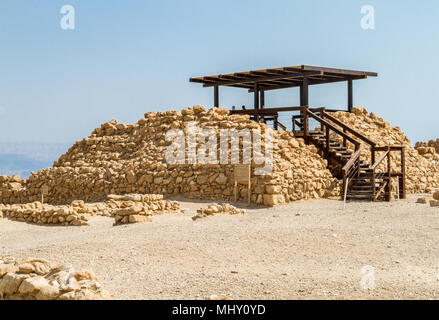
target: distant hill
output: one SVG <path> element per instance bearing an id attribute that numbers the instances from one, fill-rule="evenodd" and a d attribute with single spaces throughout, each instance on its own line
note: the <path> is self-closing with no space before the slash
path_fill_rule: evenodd
<path id="1" fill-rule="evenodd" d="M 29 177 L 31 171 L 37 171 L 44 168 L 51 167 L 54 161 L 43 160 L 39 160 L 33 159 L 25 155 L 17 154 L 0 154 L 0 174 L 7 175 L 19 175 L 23 178 Z"/>
<path id="2" fill-rule="evenodd" d="M 25 155 L 32 159 L 38 160 L 49 161 L 53 162 L 59 158 L 59 156 L 66 152 L 73 143 L 58 143 L 36 142 L 28 141 L 30 142 L 4 142 L 0 141 L 0 154 L 6 154 Z"/>
<path id="3" fill-rule="evenodd" d="M 60 155 L 66 152 L 70 144 L 54 143 L 24 142 L 0 142 L 0 174 L 9 175 L 19 175 L 23 178 L 26 178 L 30 176 L 30 171 L 37 171 L 52 166 L 54 161 L 58 159 Z"/>

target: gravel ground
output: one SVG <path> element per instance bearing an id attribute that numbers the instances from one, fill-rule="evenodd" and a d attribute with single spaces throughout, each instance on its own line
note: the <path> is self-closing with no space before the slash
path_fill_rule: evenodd
<path id="1" fill-rule="evenodd" d="M 212 295 L 225 296 L 235 299 L 439 299 L 439 209 L 415 203 L 417 196 L 410 196 L 407 200 L 385 203 L 348 203 L 343 210 L 343 202 L 332 200 L 303 201 L 275 208 L 248 208 L 245 216 L 214 216 L 192 221 L 196 209 L 211 202 L 180 201 L 185 213 L 154 216 L 153 222 L 129 225 L 113 226 L 113 218 L 92 217 L 90 227 L 73 227 L 41 226 L 0 219 L 0 256 L 12 256 L 18 258 L 38 257 L 94 270 L 104 287 L 120 299 L 203 299 Z M 360 284 L 363 266 L 374 267 L 375 289 L 365 290 Z"/>

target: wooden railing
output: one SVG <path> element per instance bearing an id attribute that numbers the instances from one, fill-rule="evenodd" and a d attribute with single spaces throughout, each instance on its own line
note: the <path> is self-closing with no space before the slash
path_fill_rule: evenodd
<path id="1" fill-rule="evenodd" d="M 316 114 L 310 111 L 306 108 L 304 112 L 303 111 L 304 116 L 303 127 L 304 125 L 305 138 L 309 137 L 308 118 L 310 117 L 316 120 L 323 126 L 324 126 L 326 133 L 326 148 L 329 149 L 330 133 L 331 131 L 337 134 L 348 141 L 354 144 L 355 148 L 355 151 L 358 151 L 360 147 L 360 142 L 359 142 L 336 127 L 329 122 L 316 115 Z"/>
<path id="2" fill-rule="evenodd" d="M 375 152 L 383 152 L 377 160 L 371 165 L 373 184 L 377 178 L 379 174 L 381 179 L 385 175 L 385 180 L 387 180 L 387 184 L 375 192 L 375 183 L 374 186 L 374 200 L 376 200 L 384 190 L 384 187 L 386 187 L 387 196 L 387 200 L 391 201 L 390 200 L 392 187 L 392 178 L 398 178 L 398 189 L 399 193 L 398 195 L 400 199 L 406 199 L 406 174 L 405 151 L 405 146 L 385 146 L 381 147 L 374 147 L 373 151 L 373 158 L 375 158 Z M 400 152 L 400 160 L 401 172 L 392 172 L 391 165 L 391 152 Z M 375 172 L 379 166 L 387 157 L 387 172 L 384 174 Z"/>
<path id="3" fill-rule="evenodd" d="M 361 150 L 359 149 L 350 158 L 342 169 L 343 175 L 343 192 L 345 192 L 347 184 L 349 179 L 353 179 L 355 177 L 359 177 L 360 173 L 360 169 L 361 161 L 360 163 Z"/>
<path id="4" fill-rule="evenodd" d="M 371 163 L 375 162 L 374 156 L 374 152 L 373 151 L 376 146 L 376 143 L 366 137 L 357 131 L 351 128 L 336 118 L 331 115 L 323 108 L 321 112 L 321 117 L 329 120 L 337 125 L 342 128 L 344 133 L 348 133 L 348 132 L 365 143 L 370 146 L 371 154 Z M 346 147 L 346 139 L 343 138 L 343 146 Z"/>
<path id="5" fill-rule="evenodd" d="M 378 147 L 376 143 L 350 127 L 328 113 L 344 110 L 331 110 L 324 108 L 310 108 L 307 106 L 296 106 L 292 107 L 267 108 L 247 110 L 231 110 L 230 114 L 248 114 L 256 118 L 273 115 L 278 112 L 289 111 L 300 111 L 300 115 L 296 115 L 292 117 L 292 131 L 303 137 L 308 144 L 310 137 L 309 119 L 311 118 L 320 123 L 321 129 L 325 134 L 326 141 L 324 142 L 325 151 L 329 152 L 330 144 L 330 135 L 332 131 L 342 139 L 344 148 L 347 148 L 347 142 L 354 144 L 354 152 L 342 169 L 343 173 L 343 187 L 345 188 L 348 179 L 360 176 L 361 170 L 361 150 L 360 152 L 361 141 L 370 147 L 371 154 L 373 195 L 373 200 L 375 200 L 381 195 L 386 187 L 389 201 L 390 200 L 392 177 L 398 177 L 399 181 L 399 198 L 406 198 L 405 173 L 405 150 L 403 146 Z M 401 153 L 401 173 L 396 173 L 391 172 L 391 151 L 397 151 Z M 385 158 L 387 158 L 388 164 L 388 173 L 380 173 L 376 171 Z M 376 179 L 381 180 L 388 180 L 376 189 Z M 384 152 L 376 162 L 376 152 Z M 276 121 L 277 125 L 286 131 L 285 126 Z M 300 129 L 297 133 L 296 126 Z"/>

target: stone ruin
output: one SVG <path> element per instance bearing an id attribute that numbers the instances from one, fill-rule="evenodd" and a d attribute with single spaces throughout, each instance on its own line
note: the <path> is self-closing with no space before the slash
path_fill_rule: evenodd
<path id="1" fill-rule="evenodd" d="M 169 129 L 186 129 L 187 122 L 194 121 L 202 128 L 211 128 L 219 135 L 220 129 L 259 129 L 263 135 L 268 126 L 250 120 L 248 115 L 229 115 L 225 108 L 212 108 L 207 113 L 202 105 L 180 111 L 156 112 L 149 112 L 135 124 L 119 124 L 113 120 L 94 130 L 89 137 L 77 142 L 49 168 L 34 172 L 28 179 L 0 176 L 0 202 L 7 204 L 28 203 L 41 200 L 41 187 L 46 186 L 49 192 L 44 198 L 47 203 L 64 205 L 76 200 L 91 202 L 104 201 L 109 194 L 148 193 L 170 196 L 179 195 L 192 199 L 221 200 L 229 201 L 234 199 L 233 164 L 205 164 L 168 164 L 165 158 L 166 148 L 172 143 L 164 138 Z M 306 145 L 302 139 L 296 139 L 291 132 L 274 131 L 273 172 L 265 176 L 252 176 L 251 202 L 270 206 L 297 200 L 324 197 L 337 196 L 340 192 L 339 183 L 326 168 L 326 161 L 319 156 L 315 147 Z M 238 200 L 247 201 L 247 186 L 239 184 L 238 189 Z"/>
<path id="2" fill-rule="evenodd" d="M 427 142 L 418 142 L 415 144 L 415 148 L 421 156 L 422 156 L 428 160 L 433 162 L 437 165 L 439 166 L 439 138 L 435 140 L 431 140 Z"/>
<path id="3" fill-rule="evenodd" d="M 130 194 L 126 195 L 108 195 L 107 201 L 96 203 L 86 203 L 82 200 L 74 200 L 70 205 L 57 205 L 43 204 L 37 201 L 31 203 L 7 205 L 0 204 L 0 218 L 3 217 L 18 221 L 39 224 L 59 225 L 70 226 L 88 226 L 89 217 L 97 215 L 103 216 L 114 217 L 116 224 L 134 223 L 151 221 L 152 215 L 175 212 L 181 212 L 179 203 L 175 201 L 163 200 L 163 195 L 149 194 L 142 195 L 138 194 Z"/>
<path id="4" fill-rule="evenodd" d="M 93 131 L 89 137 L 77 142 L 50 167 L 33 173 L 27 180 L 14 176 L 0 176 L 0 203 L 12 205 L 27 204 L 14 211 L 25 216 L 26 210 L 41 207 L 45 215 L 77 200 L 89 203 L 106 202 L 109 195 L 144 194 L 160 194 L 167 197 L 179 195 L 191 199 L 234 201 L 234 164 L 169 164 L 166 160 L 166 149 L 173 141 L 166 141 L 166 133 L 171 129 L 182 129 L 187 134 L 188 123 L 193 121 L 201 128 L 213 129 L 218 138 L 221 129 L 260 130 L 262 137 L 268 129 L 268 125 L 250 120 L 248 115 L 230 115 L 226 108 L 213 108 L 207 111 L 200 105 L 180 111 L 149 112 L 135 124 L 119 124 L 113 119 Z M 265 175 L 255 175 L 253 169 L 258 167 L 253 158 L 251 165 L 251 203 L 272 206 L 298 200 L 327 197 L 339 197 L 341 193 L 341 182 L 335 178 L 327 168 L 327 161 L 320 156 L 315 146 L 305 144 L 303 139 L 294 137 L 293 132 L 273 131 L 273 171 Z M 407 192 L 420 193 L 439 187 L 439 169 L 436 164 L 421 156 L 417 150 L 410 146 L 410 142 L 398 127 L 391 127 L 389 123 L 362 108 L 354 108 L 353 113 L 338 112 L 333 115 L 380 145 L 406 145 L 407 177 Z M 136 208 L 131 211 L 121 210 L 116 216 L 117 223 L 124 223 L 140 211 Z M 247 201 L 248 184 L 237 184 L 237 201 Z M 41 198 L 42 188 L 47 190 L 43 200 L 54 207 L 37 203 Z M 86 223 L 80 214 L 73 221 L 79 221 Z M 364 157 L 368 157 L 368 148 L 362 148 Z M 133 217 L 132 220 L 148 220 L 143 217 Z M 391 162 L 396 166 L 400 165 L 396 158 Z M 33 221 L 34 217 L 22 217 Z M 186 153 L 189 146 L 185 145 Z"/>

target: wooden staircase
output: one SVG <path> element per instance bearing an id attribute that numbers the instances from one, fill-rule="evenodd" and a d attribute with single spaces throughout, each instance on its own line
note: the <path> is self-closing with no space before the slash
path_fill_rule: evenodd
<path id="1" fill-rule="evenodd" d="M 336 118 L 330 115 L 324 108 L 312 109 L 305 107 L 299 116 L 293 116 L 293 130 L 296 136 L 303 137 L 306 143 L 316 145 L 322 157 L 328 160 L 328 167 L 334 176 L 343 180 L 343 188 L 342 195 L 348 200 L 362 200 L 366 201 L 391 200 L 392 178 L 398 178 L 398 198 L 405 198 L 405 171 L 404 146 L 377 147 L 375 143 L 360 133 L 350 128 Z M 401 151 L 401 173 L 391 172 L 391 159 L 390 154 L 394 151 Z M 371 147 L 371 161 L 368 162 L 361 158 L 361 142 Z M 317 129 L 309 130 L 309 121 L 311 117 L 321 125 Z M 377 160 L 376 152 L 382 152 Z"/>

